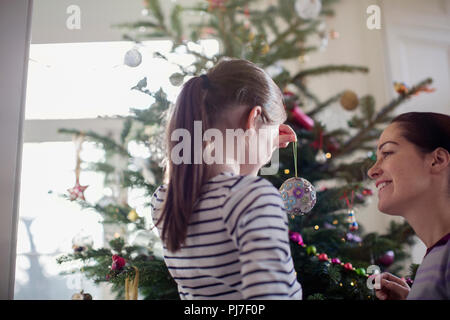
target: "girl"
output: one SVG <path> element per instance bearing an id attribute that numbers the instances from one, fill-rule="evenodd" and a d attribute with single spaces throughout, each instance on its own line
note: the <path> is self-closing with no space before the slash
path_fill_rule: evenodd
<path id="1" fill-rule="evenodd" d="M 427 252 L 417 272 L 411 291 L 404 281 L 388 273 L 381 274 L 381 289 L 376 291 L 378 299 L 450 299 L 450 152 L 450 116 L 444 114 L 411 112 L 399 115 L 392 122 L 383 132 L 378 143 L 378 154 L 377 161 L 372 168 L 368 171 L 368 175 L 375 180 L 378 191 L 378 209 L 385 213 L 404 217 L 427 247 Z"/>
<path id="2" fill-rule="evenodd" d="M 270 160 L 273 151 L 278 147 L 286 147 L 289 142 L 296 141 L 295 131 L 282 123 L 287 119 L 281 91 L 265 72 L 251 62 L 235 59 L 224 59 L 202 76 L 192 78 L 184 85 L 169 120 L 166 135 L 168 161 L 165 174 L 165 184 L 159 187 L 152 196 L 153 219 L 163 241 L 165 262 L 178 287 L 180 299 L 302 299 L 301 286 L 297 281 L 289 246 L 287 216 L 279 192 L 271 183 L 257 175 L 259 169 Z M 218 134 L 225 135 L 229 146 L 229 129 L 241 129 L 245 155 L 245 160 L 235 155 L 236 147 L 226 150 L 222 160 L 206 165 L 198 156 L 215 153 L 215 159 L 223 153 L 225 148 Z M 266 149 L 258 150 L 260 157 L 252 163 L 246 159 L 252 155 L 253 137 L 268 145 Z M 214 130 L 215 140 L 198 143 L 192 138 L 199 130 Z M 181 149 L 176 138 L 184 135 Z"/>

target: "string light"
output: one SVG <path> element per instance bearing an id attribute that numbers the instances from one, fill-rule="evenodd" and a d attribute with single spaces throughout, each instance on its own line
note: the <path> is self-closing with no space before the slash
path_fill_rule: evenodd
<path id="1" fill-rule="evenodd" d="M 333 225 L 337 225 L 338 224 L 338 220 L 336 218 L 332 223 Z"/>
<path id="2" fill-rule="evenodd" d="M 318 230 L 319 228 L 318 224 L 317 226 L 316 224 L 314 227 L 315 230 Z"/>
<path id="3" fill-rule="evenodd" d="M 330 159 L 332 157 L 331 153 L 326 153 L 325 155 L 327 159 Z"/>
<path id="4" fill-rule="evenodd" d="M 284 172 L 285 174 L 289 174 L 290 172 L 290 170 L 289 169 L 285 169 Z"/>
<path id="5" fill-rule="evenodd" d="M 120 238 L 120 234 L 116 232 L 114 235 L 114 238 L 117 238 L 115 239 Z"/>

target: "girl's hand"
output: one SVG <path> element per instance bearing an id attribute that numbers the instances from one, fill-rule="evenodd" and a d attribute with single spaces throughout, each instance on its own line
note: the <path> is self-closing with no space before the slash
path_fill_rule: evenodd
<path id="1" fill-rule="evenodd" d="M 376 290 L 375 291 L 377 298 L 381 300 L 405 300 L 409 293 L 410 289 L 407 283 L 401 279 L 389 273 L 382 273 L 380 276 L 380 289 Z"/>
<path id="2" fill-rule="evenodd" d="M 278 146 L 280 148 L 286 148 L 289 144 L 291 142 L 297 141 L 297 137 L 295 132 L 290 126 L 285 124 L 281 124 L 279 127 Z"/>

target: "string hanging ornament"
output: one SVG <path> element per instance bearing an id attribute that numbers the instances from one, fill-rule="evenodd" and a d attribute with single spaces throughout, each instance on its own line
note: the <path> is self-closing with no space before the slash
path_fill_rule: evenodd
<path id="1" fill-rule="evenodd" d="M 75 144 L 76 154 L 76 165 L 75 172 L 76 180 L 75 185 L 74 187 L 67 190 L 69 193 L 69 198 L 72 202 L 73 201 L 77 199 L 85 200 L 84 192 L 88 185 L 84 186 L 81 185 L 79 181 L 81 169 L 81 160 L 80 155 L 82 147 L 82 145 L 84 141 L 84 134 L 82 133 L 75 136 L 74 136 L 73 140 Z"/>

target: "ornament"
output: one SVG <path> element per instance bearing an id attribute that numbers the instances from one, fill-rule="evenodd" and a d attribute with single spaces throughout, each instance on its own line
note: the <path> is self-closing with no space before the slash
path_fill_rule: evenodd
<path id="1" fill-rule="evenodd" d="M 306 251 L 308 255 L 316 255 L 317 251 L 316 247 L 313 245 L 309 245 L 311 246 L 307 246 Z"/>
<path id="2" fill-rule="evenodd" d="M 348 210 L 348 217 L 349 229 L 350 231 L 354 231 L 358 230 L 358 224 L 356 221 L 356 219 L 355 214 L 353 209 L 354 197 L 355 193 L 354 190 L 352 190 L 351 201 L 348 199 L 347 194 L 348 193 L 344 192 L 344 196 L 340 199 L 345 198 L 347 204 Z"/>
<path id="3" fill-rule="evenodd" d="M 295 5 L 295 9 L 299 17 L 303 19 L 315 19 L 319 16 L 321 9 L 322 5 L 320 0 L 296 0 Z"/>
<path id="4" fill-rule="evenodd" d="M 285 181 L 280 188 L 280 192 L 286 208 L 288 214 L 303 215 L 309 212 L 314 206 L 316 202 L 316 193 L 315 189 L 310 182 L 305 179 L 297 177 L 293 177 Z"/>
<path id="5" fill-rule="evenodd" d="M 93 246 L 93 240 L 91 236 L 84 233 L 84 231 L 80 231 L 77 235 L 76 234 L 72 240 L 72 247 L 74 251 L 74 253 L 80 253 L 85 251 Z"/>
<path id="6" fill-rule="evenodd" d="M 121 257 L 116 254 L 112 256 L 112 260 L 113 262 L 111 268 L 111 270 L 119 271 L 122 270 L 126 263 L 126 261 L 125 259 Z"/>
<path id="7" fill-rule="evenodd" d="M 304 113 L 299 106 L 295 105 L 291 112 L 292 117 L 297 124 L 309 131 L 311 131 L 314 127 L 314 120 Z"/>
<path id="8" fill-rule="evenodd" d="M 347 233 L 346 238 L 347 236 L 347 241 L 359 243 L 363 240 L 357 235 L 353 235 L 352 233 Z"/>
<path id="9" fill-rule="evenodd" d="M 139 220 L 139 216 L 135 210 L 134 209 L 132 210 L 128 213 L 127 217 L 130 221 L 135 222 L 138 218 Z"/>
<path id="10" fill-rule="evenodd" d="M 139 272 L 138 268 L 133 266 L 135 273 L 135 274 L 132 280 L 129 275 L 125 280 L 125 300 L 137 300 L 138 296 L 139 273 Z"/>
<path id="11" fill-rule="evenodd" d="M 341 262 L 339 258 L 332 258 L 331 261 L 332 264 L 341 264 Z"/>
<path id="12" fill-rule="evenodd" d="M 355 271 L 357 274 L 362 276 L 366 275 L 366 272 L 364 268 L 357 268 Z"/>
<path id="13" fill-rule="evenodd" d="M 316 193 L 315 189 L 309 181 L 303 178 L 298 178 L 297 161 L 297 151 L 298 153 L 297 140 L 293 144 L 293 153 L 295 173 L 295 177 L 287 179 L 281 186 L 279 190 L 287 212 L 288 214 L 299 215 L 303 215 L 309 212 L 314 206 L 316 202 Z"/>
<path id="14" fill-rule="evenodd" d="M 183 84 L 184 79 L 184 75 L 180 73 L 175 73 L 171 75 L 169 79 L 170 83 L 174 86 L 179 86 Z"/>
<path id="15" fill-rule="evenodd" d="M 84 293 L 84 290 L 81 290 L 80 293 L 77 293 L 73 294 L 71 299 L 74 300 L 92 300 L 92 296 L 88 293 Z"/>
<path id="16" fill-rule="evenodd" d="M 351 263 L 345 263 L 344 266 L 345 269 L 348 270 L 353 270 L 353 267 Z"/>
<path id="17" fill-rule="evenodd" d="M 390 250 L 386 252 L 378 259 L 378 261 L 379 263 L 386 267 L 389 267 L 394 261 L 394 256 L 395 258 L 394 251 Z"/>
<path id="18" fill-rule="evenodd" d="M 317 153 L 315 157 L 315 160 L 320 164 L 322 164 L 326 163 L 327 159 L 327 157 L 323 150 L 321 148 Z"/>
<path id="19" fill-rule="evenodd" d="M 304 243 L 302 237 L 300 233 L 296 232 L 289 231 L 289 237 L 291 241 L 295 242 L 300 245 L 304 245 Z"/>
<path id="20" fill-rule="evenodd" d="M 356 221 L 354 210 L 349 210 L 348 215 L 349 229 L 350 231 L 354 231 L 358 230 L 359 227 L 357 222 Z"/>
<path id="21" fill-rule="evenodd" d="M 130 67 L 136 67 L 140 65 L 142 61 L 142 56 L 141 54 L 136 47 L 126 52 L 124 59 L 124 64 Z"/>
<path id="22" fill-rule="evenodd" d="M 327 254 L 323 253 L 318 256 L 319 261 L 328 261 L 328 257 Z"/>
<path id="23" fill-rule="evenodd" d="M 346 90 L 346 92 L 345 90 L 341 96 L 340 101 L 340 102 L 342 106 L 345 110 L 351 111 L 357 108 L 358 104 L 359 104 L 359 100 L 357 96 L 354 92 L 350 90 Z"/>
<path id="24" fill-rule="evenodd" d="M 72 202 L 73 201 L 77 199 L 85 200 L 84 192 L 85 190 L 88 186 L 81 186 L 78 180 L 77 179 L 75 186 L 67 190 L 69 193 L 69 198 Z"/>

